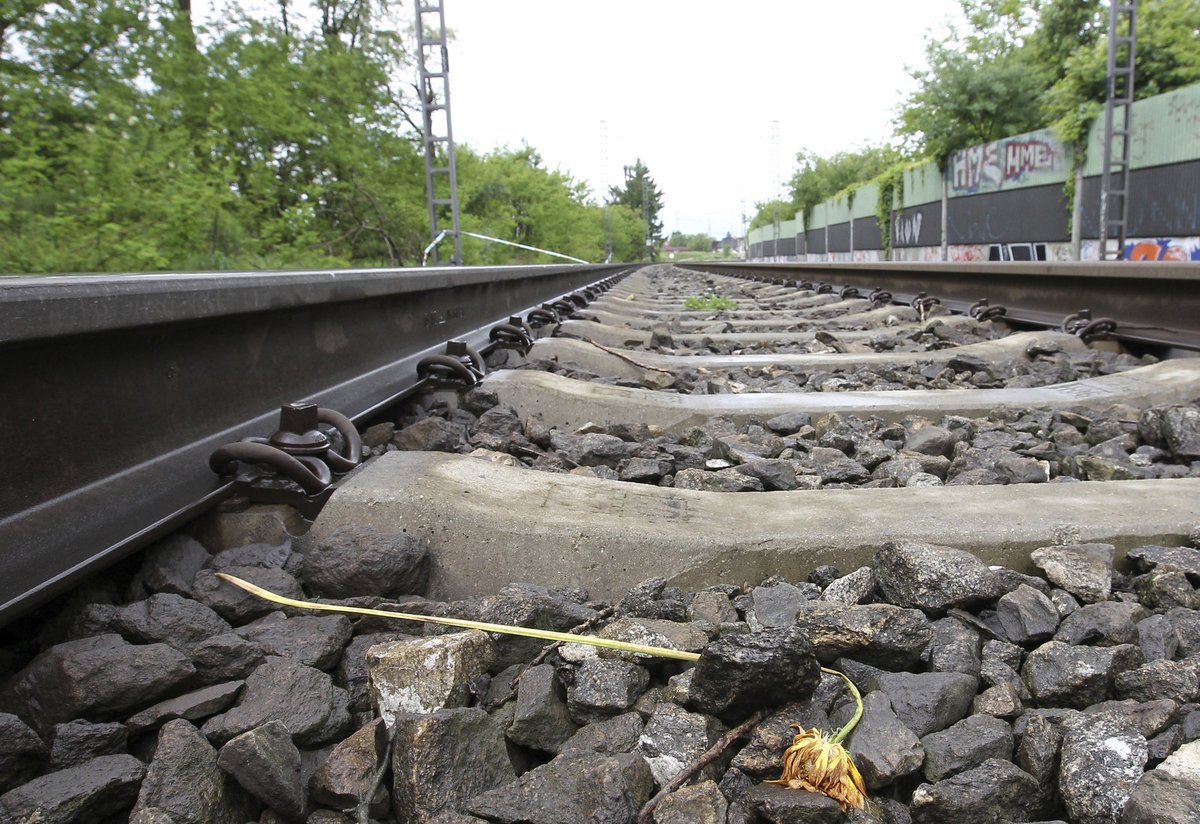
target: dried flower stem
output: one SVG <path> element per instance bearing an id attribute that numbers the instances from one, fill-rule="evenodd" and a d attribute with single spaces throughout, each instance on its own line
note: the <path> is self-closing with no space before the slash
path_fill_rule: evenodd
<path id="1" fill-rule="evenodd" d="M 275 593 L 226 573 L 216 573 L 217 577 L 267 601 L 294 608 L 326 611 L 347 614 L 357 614 L 438 624 L 476 630 L 529 637 L 555 642 L 583 644 L 613 650 L 695 662 L 701 656 L 697 653 L 621 641 L 538 629 L 452 618 L 405 613 L 393 611 L 312 602 L 289 598 Z"/>

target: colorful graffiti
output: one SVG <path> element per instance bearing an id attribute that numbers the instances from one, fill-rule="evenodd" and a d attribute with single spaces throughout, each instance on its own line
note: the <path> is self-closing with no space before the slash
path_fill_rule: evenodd
<path id="1" fill-rule="evenodd" d="M 950 163 L 950 188 L 956 194 L 973 194 L 996 191 L 1016 185 L 1042 185 L 1061 181 L 1068 170 L 1067 148 L 1046 129 L 971 147 L 953 154 Z"/>
<path id="2" fill-rule="evenodd" d="M 1160 238 L 1151 240 L 1128 241 L 1125 246 L 1124 259 L 1132 261 L 1200 261 L 1200 238 Z"/>

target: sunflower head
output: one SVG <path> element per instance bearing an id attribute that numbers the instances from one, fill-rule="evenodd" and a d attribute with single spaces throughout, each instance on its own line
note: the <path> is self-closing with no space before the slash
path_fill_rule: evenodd
<path id="1" fill-rule="evenodd" d="M 851 808 L 864 809 L 867 801 L 866 788 L 862 778 L 845 748 L 815 728 L 806 731 L 797 725 L 791 725 L 799 732 L 783 755 L 783 770 L 780 778 L 767 782 L 781 784 L 791 789 L 802 789 L 823 794 L 836 800 L 845 813 Z"/>

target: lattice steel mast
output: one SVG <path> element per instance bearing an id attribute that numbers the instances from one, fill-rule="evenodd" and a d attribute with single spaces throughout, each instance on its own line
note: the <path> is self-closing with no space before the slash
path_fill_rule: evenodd
<path id="1" fill-rule="evenodd" d="M 1113 1 L 1110 5 L 1108 37 L 1107 84 L 1104 130 L 1104 153 L 1101 182 L 1100 204 L 1099 255 L 1101 260 L 1124 258 L 1128 210 L 1128 197 L 1131 150 L 1132 107 L 1134 96 L 1134 69 L 1136 54 L 1136 3 Z M 1109 249 L 1110 241 L 1116 239 L 1116 249 Z"/>
<path id="2" fill-rule="evenodd" d="M 437 244 L 443 233 L 452 235 L 454 242 L 453 264 L 459 265 L 463 261 L 454 141 L 451 123 L 449 74 L 444 5 L 440 0 L 415 0 L 419 79 L 419 93 L 421 97 L 427 197 L 433 260 L 438 263 Z M 440 227 L 439 213 L 444 206 L 450 207 L 451 225 L 448 229 Z"/>

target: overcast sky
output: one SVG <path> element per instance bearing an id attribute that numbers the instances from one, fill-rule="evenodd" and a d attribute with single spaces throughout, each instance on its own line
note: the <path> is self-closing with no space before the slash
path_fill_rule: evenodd
<path id="1" fill-rule="evenodd" d="M 665 231 L 741 234 L 743 213 L 752 218 L 755 204 L 781 193 L 801 148 L 825 155 L 888 139 L 896 105 L 915 86 L 905 67 L 923 65 L 926 32 L 942 33 L 958 0 L 847 0 L 828 2 L 805 0 L 612 0 L 445 0 L 446 23 L 453 33 L 450 55 L 450 87 L 455 140 L 480 151 L 526 143 L 539 150 L 547 165 L 587 181 L 597 197 L 622 180 L 622 167 L 641 157 L 663 193 Z M 411 20 L 412 2 L 402 5 Z"/>

